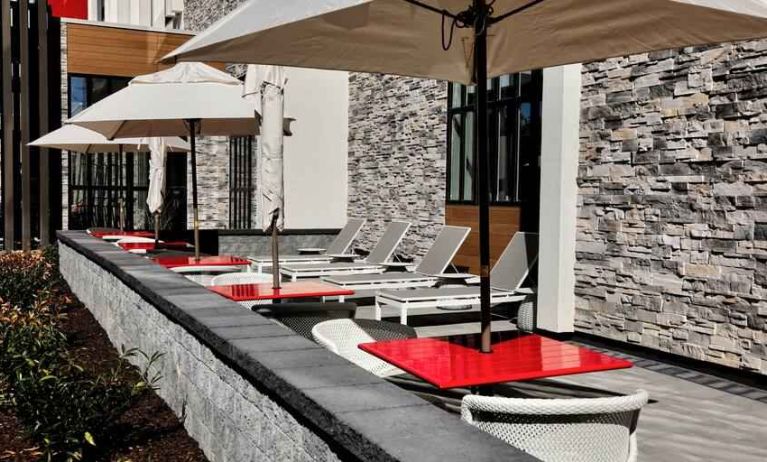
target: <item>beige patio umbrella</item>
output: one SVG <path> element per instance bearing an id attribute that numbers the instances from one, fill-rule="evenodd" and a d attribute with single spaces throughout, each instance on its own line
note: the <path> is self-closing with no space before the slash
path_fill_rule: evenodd
<path id="1" fill-rule="evenodd" d="M 107 97 L 71 118 L 68 122 L 100 132 L 108 138 L 131 136 L 189 136 L 191 151 L 194 238 L 195 244 L 195 257 L 199 259 L 199 219 L 197 177 L 196 136 L 244 136 L 258 134 L 258 124 L 251 105 L 242 98 L 243 86 L 239 80 L 224 72 L 202 63 L 183 63 L 162 71 L 134 78 L 127 87 Z"/>
<path id="2" fill-rule="evenodd" d="M 199 60 L 292 66 L 405 75 L 476 84 L 475 121 L 478 174 L 482 331 L 482 351 L 490 352 L 489 208 L 487 78 L 515 72 L 662 49 L 765 37 L 767 33 L 767 2 L 762 0 L 314 0 L 251 0 L 166 57 L 167 60 Z"/>
<path id="3" fill-rule="evenodd" d="M 80 126 L 67 124 L 45 135 L 30 143 L 29 146 L 48 148 L 90 154 L 100 154 L 105 153 L 122 155 L 124 153 L 145 153 L 150 152 L 150 144 L 153 140 L 162 142 L 168 152 L 181 153 L 189 152 L 189 144 L 181 138 L 176 137 L 154 138 L 118 138 L 110 140 L 101 134 Z M 124 198 L 120 197 L 119 215 L 120 229 L 124 229 Z"/>
<path id="4" fill-rule="evenodd" d="M 284 69 L 279 66 L 263 66 L 249 65 L 245 81 L 244 95 L 254 106 L 256 114 L 260 114 L 261 122 L 261 130 L 257 161 L 258 169 L 257 181 L 258 189 L 257 207 L 260 224 L 263 231 L 270 231 L 272 235 L 273 288 L 280 288 L 279 251 L 278 232 L 284 229 L 284 183 L 283 164 L 284 108 L 284 89 L 287 83 Z"/>

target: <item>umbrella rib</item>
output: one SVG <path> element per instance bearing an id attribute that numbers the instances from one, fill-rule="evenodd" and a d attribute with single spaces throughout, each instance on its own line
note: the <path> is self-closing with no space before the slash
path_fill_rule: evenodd
<path id="1" fill-rule="evenodd" d="M 457 15 L 454 14 L 445 9 L 440 9 L 424 3 L 418 0 L 403 0 L 407 3 L 414 5 L 441 15 L 447 16 L 453 19 L 457 19 Z"/>
<path id="2" fill-rule="evenodd" d="M 493 24 L 500 22 L 512 16 L 527 10 L 528 9 L 539 4 L 545 0 L 534 0 L 529 3 L 503 14 L 496 17 L 490 18 L 490 23 Z"/>

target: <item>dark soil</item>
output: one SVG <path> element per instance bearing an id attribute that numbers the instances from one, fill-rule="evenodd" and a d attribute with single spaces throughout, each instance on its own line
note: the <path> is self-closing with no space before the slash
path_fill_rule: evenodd
<path id="1" fill-rule="evenodd" d="M 109 448 L 108 453 L 102 460 L 112 462 L 169 461 L 188 462 L 207 461 L 195 440 L 188 436 L 182 424 L 176 416 L 154 392 L 147 392 L 122 416 L 118 424 L 121 431 L 115 433 L 115 438 L 107 444 Z M 100 372 L 111 370 L 119 359 L 119 353 L 111 344 L 106 335 L 87 309 L 78 304 L 67 310 L 65 319 L 60 327 L 71 339 L 71 351 L 76 362 L 89 370 Z M 37 459 L 28 448 L 34 448 L 34 443 L 23 436 L 22 428 L 9 409 L 0 408 L 0 461 L 32 461 Z M 161 380 L 158 385 L 161 389 L 163 385 Z"/>

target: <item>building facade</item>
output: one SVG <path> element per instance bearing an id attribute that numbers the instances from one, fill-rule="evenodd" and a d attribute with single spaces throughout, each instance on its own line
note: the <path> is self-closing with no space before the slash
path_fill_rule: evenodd
<path id="1" fill-rule="evenodd" d="M 735 368 L 767 374 L 765 266 L 767 261 L 767 177 L 766 56 L 767 41 L 750 42 L 645 54 L 494 78 L 491 93 L 492 254 L 496 257 L 517 230 L 540 233 L 538 326 L 551 332 L 582 332 Z M 288 69 L 287 114 L 297 119 L 294 136 L 286 141 L 286 208 L 288 229 L 340 228 L 347 216 L 362 216 L 371 222 L 356 246 L 368 249 L 387 220 L 407 219 L 414 225 L 398 253 L 416 259 L 426 251 L 443 224 L 469 225 L 474 231 L 454 263 L 476 272 L 477 218 L 471 87 L 394 76 Z M 201 143 L 200 177 L 203 226 L 207 228 L 255 228 L 256 194 L 252 161 L 256 141 L 205 138 Z M 119 20 L 144 26 L 99 25 L 114 30 L 164 34 L 182 41 L 189 37 L 182 32 L 150 29 L 160 24 L 199 32 L 237 6 L 242 0 L 185 0 L 182 14 L 153 14 L 156 2 L 131 2 L 131 11 L 113 2 L 88 2 L 88 14 Z M 85 87 L 86 103 L 99 97 L 94 88 L 117 88 L 137 72 L 77 71 L 77 54 L 72 49 L 78 29 L 89 25 L 73 20 L 65 24 L 63 73 L 69 83 L 64 98 L 66 116 L 82 101 L 71 94 Z M 179 194 L 185 194 L 189 177 L 178 179 Z M 103 79 L 80 86 L 78 75 Z M 64 220 L 72 219 L 72 204 L 67 204 Z M 230 71 L 241 76 L 243 69 L 234 65 Z"/>

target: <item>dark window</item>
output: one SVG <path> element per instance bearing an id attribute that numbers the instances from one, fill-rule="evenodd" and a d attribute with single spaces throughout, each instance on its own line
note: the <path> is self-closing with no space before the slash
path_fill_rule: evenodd
<path id="1" fill-rule="evenodd" d="M 99 21 L 105 21 L 105 6 L 106 0 L 96 0 L 96 20 Z"/>
<path id="2" fill-rule="evenodd" d="M 145 154 L 88 154 L 69 152 L 69 229 L 83 229 L 93 227 L 120 227 L 121 218 L 129 229 L 148 229 L 153 225 L 146 206 L 148 183 L 149 155 Z M 69 75 L 69 111 L 71 116 L 126 86 L 130 79 L 119 77 Z"/>
<path id="3" fill-rule="evenodd" d="M 537 178 L 540 152 L 540 120 L 542 84 L 542 71 L 532 71 L 493 79 L 489 81 L 489 134 L 491 202 L 495 204 L 518 204 L 538 195 L 534 182 L 528 183 L 526 178 Z M 447 198 L 449 203 L 475 204 L 477 199 L 476 169 L 475 116 L 474 110 L 475 90 L 473 86 L 450 84 L 448 100 L 448 143 Z"/>
<path id="4" fill-rule="evenodd" d="M 229 143 L 229 166 L 230 170 L 229 179 L 229 202 L 230 206 L 229 215 L 229 225 L 231 229 L 251 229 L 253 224 L 253 202 L 255 165 L 254 154 L 254 147 L 255 143 L 253 137 L 231 137 Z"/>

